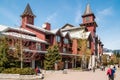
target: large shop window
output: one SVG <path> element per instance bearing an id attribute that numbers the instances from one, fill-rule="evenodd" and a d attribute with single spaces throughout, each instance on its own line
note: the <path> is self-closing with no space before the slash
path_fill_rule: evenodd
<path id="1" fill-rule="evenodd" d="M 61 38 L 61 37 L 57 35 L 56 37 L 56 41 L 59 42 L 60 42 Z"/>
<path id="2" fill-rule="evenodd" d="M 69 42 L 67 38 L 64 38 L 64 43 L 66 44 L 70 43 Z"/>

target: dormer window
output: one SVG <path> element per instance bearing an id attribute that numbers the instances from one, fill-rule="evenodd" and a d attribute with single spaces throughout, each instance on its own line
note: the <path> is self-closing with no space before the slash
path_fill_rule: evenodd
<path id="1" fill-rule="evenodd" d="M 61 41 L 61 37 L 57 35 L 56 37 L 56 41 L 59 42 Z"/>
<path id="2" fill-rule="evenodd" d="M 66 44 L 70 43 L 69 42 L 67 38 L 64 38 L 64 43 Z"/>

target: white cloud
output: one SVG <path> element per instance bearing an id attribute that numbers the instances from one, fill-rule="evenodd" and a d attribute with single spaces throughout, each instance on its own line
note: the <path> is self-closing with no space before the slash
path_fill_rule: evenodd
<path id="1" fill-rule="evenodd" d="M 99 21 L 104 20 L 104 18 L 108 17 L 106 16 L 111 16 L 113 14 L 113 10 L 112 7 L 107 7 L 109 8 L 106 8 L 102 10 L 97 11 L 97 15 L 95 16 L 97 16 L 96 20 Z"/>
<path id="2" fill-rule="evenodd" d="M 46 22 L 54 22 L 57 16 L 57 13 L 56 12 L 46 18 Z"/>
<path id="3" fill-rule="evenodd" d="M 108 7 L 110 8 L 103 9 L 103 10 L 98 12 L 98 14 L 102 15 L 106 15 L 104 16 L 108 15 L 112 15 L 113 12 L 112 7 Z"/>

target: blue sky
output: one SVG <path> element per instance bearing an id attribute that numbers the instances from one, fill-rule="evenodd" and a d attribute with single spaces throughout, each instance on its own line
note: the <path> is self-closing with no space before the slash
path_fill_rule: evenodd
<path id="1" fill-rule="evenodd" d="M 98 25 L 97 29 L 97 33 L 99 36 L 104 45 L 105 48 L 114 49 L 120 49 L 120 35 L 119 37 L 120 31 L 120 11 L 119 6 L 120 0 L 0 0 L 0 24 L 11 26 L 15 27 L 20 25 L 21 24 L 21 20 L 20 16 L 23 12 L 27 4 L 28 3 L 29 3 L 31 7 L 33 12 L 36 16 L 35 20 L 35 24 L 36 26 L 40 26 L 44 23 L 47 22 L 51 23 L 53 29 L 59 28 L 63 26 L 67 23 L 77 26 L 80 26 L 78 25 L 83 22 L 82 21 L 81 15 L 84 13 L 85 9 L 86 6 L 88 2 L 86 1 L 89 1 L 92 11 L 95 15 L 96 17 L 96 21 Z"/>

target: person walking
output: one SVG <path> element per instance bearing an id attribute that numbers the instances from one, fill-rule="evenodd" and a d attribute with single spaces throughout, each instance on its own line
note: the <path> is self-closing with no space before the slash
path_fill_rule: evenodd
<path id="1" fill-rule="evenodd" d="M 110 65 L 107 71 L 108 80 L 111 80 L 111 70 Z"/>
<path id="2" fill-rule="evenodd" d="M 36 75 L 40 75 L 41 72 L 39 67 L 36 67 L 35 71 L 36 73 Z"/>
<path id="3" fill-rule="evenodd" d="M 115 72 L 114 67 L 112 69 L 112 66 L 107 70 L 108 80 L 114 80 L 115 76 Z"/>
<path id="4" fill-rule="evenodd" d="M 95 72 L 95 65 L 93 68 L 93 72 Z"/>
<path id="5" fill-rule="evenodd" d="M 115 71 L 112 67 L 111 72 L 111 80 L 114 80 L 115 76 Z"/>

